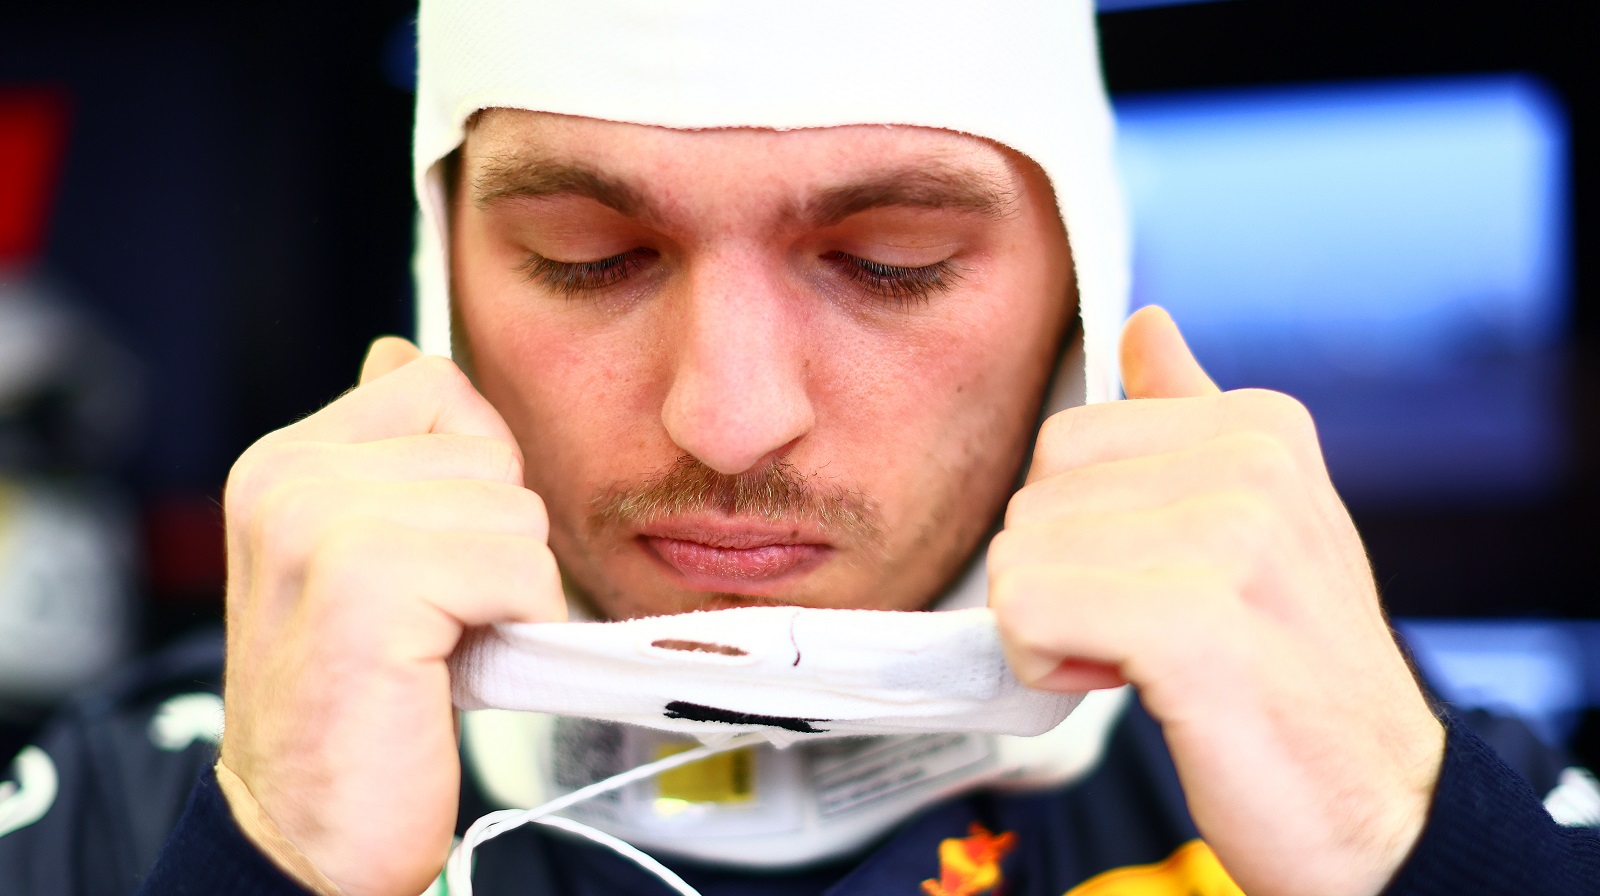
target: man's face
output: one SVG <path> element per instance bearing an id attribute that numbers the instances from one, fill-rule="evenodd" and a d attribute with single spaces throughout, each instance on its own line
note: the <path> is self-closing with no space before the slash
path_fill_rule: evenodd
<path id="1" fill-rule="evenodd" d="M 620 618 L 758 603 L 893 610 L 924 607 L 959 570 L 1002 508 L 1025 452 L 1073 303 L 1069 252 L 1047 181 L 1033 163 L 982 140 L 928 128 L 864 126 L 782 132 L 754 129 L 686 131 L 493 109 L 479 118 L 464 145 L 452 214 L 451 256 L 458 354 L 521 442 L 528 484 L 549 507 L 551 545 L 567 581 L 605 616 Z"/>

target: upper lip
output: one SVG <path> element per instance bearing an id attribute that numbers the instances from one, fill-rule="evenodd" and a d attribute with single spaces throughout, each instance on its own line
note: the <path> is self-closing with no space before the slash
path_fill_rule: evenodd
<path id="1" fill-rule="evenodd" d="M 830 540 L 809 526 L 798 521 L 786 523 L 760 519 L 738 518 L 675 518 L 648 523 L 639 530 L 640 536 L 692 542 L 714 548 L 733 550 L 751 549 L 780 545 L 828 545 Z"/>

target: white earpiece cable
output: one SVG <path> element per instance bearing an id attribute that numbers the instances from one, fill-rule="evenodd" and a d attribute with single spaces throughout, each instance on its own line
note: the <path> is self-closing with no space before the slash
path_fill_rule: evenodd
<path id="1" fill-rule="evenodd" d="M 471 879 L 472 853 L 482 843 L 526 823 L 538 823 L 568 831 L 610 848 L 655 875 L 682 896 L 699 896 L 698 892 L 659 862 L 626 842 L 586 825 L 551 814 L 601 794 L 708 757 L 764 741 L 760 735 L 752 733 L 736 736 L 717 744 L 704 745 L 645 764 L 594 783 L 530 809 L 508 809 L 487 813 L 472 824 L 451 854 L 446 867 L 446 885 L 451 896 L 472 896 Z"/>

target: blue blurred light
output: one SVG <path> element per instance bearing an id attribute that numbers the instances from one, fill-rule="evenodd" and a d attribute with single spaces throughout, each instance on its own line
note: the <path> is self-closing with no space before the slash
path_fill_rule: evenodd
<path id="1" fill-rule="evenodd" d="M 385 80 L 393 87 L 409 92 L 415 91 L 417 58 L 416 21 L 414 17 L 407 17 L 393 26 L 383 44 L 380 66 Z"/>
<path id="2" fill-rule="evenodd" d="M 1117 103 L 1123 173 L 1135 219 L 1135 302 L 1168 306 L 1220 384 L 1284 389 L 1304 399 L 1317 414 L 1335 476 L 1343 490 L 1376 499 L 1523 495 L 1552 487 L 1561 477 L 1564 449 L 1559 356 L 1568 322 L 1567 124 L 1559 104 L 1537 82 L 1520 75 L 1500 75 L 1121 98 Z"/>
<path id="3" fill-rule="evenodd" d="M 1572 734 L 1583 709 L 1600 704 L 1600 683 L 1596 657 L 1600 657 L 1600 623 L 1546 620 L 1412 620 L 1398 620 L 1395 625 L 1411 649 L 1421 671 L 1443 700 L 1459 707 L 1484 709 L 1521 717 L 1550 744 L 1564 743 Z"/>

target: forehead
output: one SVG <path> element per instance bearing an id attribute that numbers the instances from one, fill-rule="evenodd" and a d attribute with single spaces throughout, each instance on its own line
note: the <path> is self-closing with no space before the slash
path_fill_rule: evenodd
<path id="1" fill-rule="evenodd" d="M 708 197 L 729 201 L 754 200 L 768 206 L 776 202 L 792 210 L 814 202 L 815 194 L 849 184 L 891 184 L 914 200 L 919 190 L 933 204 L 966 204 L 967 210 L 998 217 L 1010 214 L 1027 185 L 1023 170 L 1034 167 L 1030 161 L 991 142 L 955 132 L 912 126 L 859 125 L 784 131 L 756 128 L 684 130 L 508 109 L 490 109 L 472 122 L 462 154 L 471 199 L 482 202 L 540 179 L 530 176 L 548 168 L 597 174 L 670 204 Z"/>

